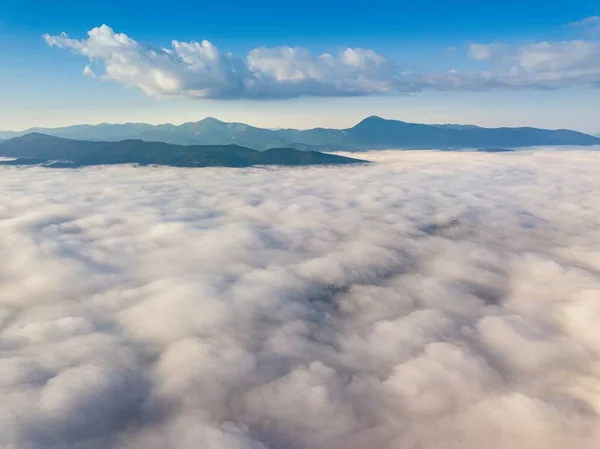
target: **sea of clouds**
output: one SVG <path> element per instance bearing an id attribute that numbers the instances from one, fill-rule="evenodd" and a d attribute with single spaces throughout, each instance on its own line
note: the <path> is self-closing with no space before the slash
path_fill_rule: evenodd
<path id="1" fill-rule="evenodd" d="M 115 167 L 72 170 L 3 167 L 0 172 L 0 449 L 539 449 L 597 449 L 600 445 L 600 180 L 596 151 L 562 152 L 540 149 L 513 153 L 380 152 L 358 155 L 378 162 L 369 166 L 304 168 L 199 169 Z"/>

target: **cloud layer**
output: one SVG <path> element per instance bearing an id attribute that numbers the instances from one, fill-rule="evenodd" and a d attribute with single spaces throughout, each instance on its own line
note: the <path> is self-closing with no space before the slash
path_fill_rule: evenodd
<path id="1" fill-rule="evenodd" d="M 5 263 L 0 264 L 0 447 L 42 449 L 183 449 L 203 447 L 214 449 L 362 449 L 366 447 L 438 449 L 514 448 L 593 449 L 600 445 L 600 260 L 595 250 L 600 244 L 597 153 L 581 151 L 568 153 L 542 151 L 511 154 L 409 152 L 368 154 L 379 162 L 368 167 L 289 169 L 188 169 L 120 167 L 61 170 L 1 168 L 0 252 Z"/>
<path id="2" fill-rule="evenodd" d="M 600 41 L 573 40 L 557 42 L 540 42 L 514 46 L 503 44 L 472 44 L 469 48 L 469 54 L 472 59 L 482 61 L 489 61 L 493 66 L 490 79 L 501 85 L 519 88 L 563 88 L 576 86 L 590 88 L 596 88 L 600 86 Z"/>
<path id="3" fill-rule="evenodd" d="M 592 34 L 600 32 L 600 16 L 591 16 L 578 21 L 569 23 L 567 26 L 584 30 Z"/>
<path id="4" fill-rule="evenodd" d="M 124 34 L 115 33 L 110 27 L 103 25 L 89 31 L 87 39 L 80 40 L 72 39 L 65 35 L 44 37 L 49 45 L 69 49 L 90 59 L 91 63 L 98 63 L 102 70 L 101 78 L 136 87 L 153 96 L 160 96 L 177 94 L 199 98 L 240 97 L 291 97 L 305 95 L 355 95 L 382 94 L 398 88 L 401 81 L 395 79 L 397 72 L 391 63 L 371 50 L 348 48 L 337 56 L 326 54 L 313 57 L 307 49 L 286 47 L 253 49 L 243 60 L 228 53 L 221 53 L 211 42 L 185 42 L 173 41 L 171 48 L 150 48 L 139 43 Z M 98 76 L 90 66 L 86 66 L 83 73 L 94 77 Z M 410 77 L 406 77 L 405 83 L 410 83 Z"/>
<path id="5" fill-rule="evenodd" d="M 473 43 L 466 53 L 475 60 L 488 65 L 482 70 L 458 71 L 453 68 L 439 72 L 421 72 L 401 69 L 398 65 L 369 49 L 348 48 L 337 55 L 326 54 L 312 55 L 307 49 L 290 47 L 258 48 L 252 50 L 243 58 L 220 52 L 210 41 L 194 42 L 172 41 L 170 48 L 154 48 L 141 44 L 125 34 L 117 33 L 106 24 L 89 31 L 86 39 L 73 39 L 64 34 L 57 36 L 43 35 L 48 45 L 68 49 L 89 59 L 90 63 L 82 71 L 87 76 L 117 82 L 123 85 L 138 88 L 152 96 L 182 95 L 192 98 L 266 98 L 273 97 L 386 95 L 415 92 L 427 89 L 444 90 L 485 90 L 495 88 L 516 88 L 551 89 L 577 86 L 595 88 L 600 85 L 600 40 L 578 40 L 554 42 L 535 42 L 522 45 Z M 592 16 L 571 27 L 588 30 L 599 22 Z"/>

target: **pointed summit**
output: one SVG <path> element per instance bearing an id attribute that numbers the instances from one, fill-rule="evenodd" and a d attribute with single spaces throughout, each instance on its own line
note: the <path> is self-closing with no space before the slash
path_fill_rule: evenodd
<path id="1" fill-rule="evenodd" d="M 379 127 L 389 125 L 394 125 L 405 124 L 406 122 L 395 120 L 387 119 L 377 116 L 373 115 L 364 119 L 356 125 L 355 124 L 354 128 L 364 128 Z"/>
<path id="2" fill-rule="evenodd" d="M 205 117 L 205 118 L 195 123 L 202 123 L 207 125 L 211 125 L 226 124 L 226 123 L 213 117 Z"/>
<path id="3" fill-rule="evenodd" d="M 403 127 L 407 123 L 401 121 L 386 119 L 382 118 L 378 116 L 369 116 L 350 129 L 361 132 L 387 132 L 391 129 L 396 130 L 400 127 Z"/>
<path id="4" fill-rule="evenodd" d="M 362 120 L 362 122 L 372 122 L 381 121 L 385 121 L 387 120 L 379 116 L 373 115 L 371 115 Z"/>
<path id="5" fill-rule="evenodd" d="M 195 134 L 227 130 L 228 124 L 217 119 L 212 117 L 207 117 L 197 122 L 189 122 L 178 126 L 177 128 L 186 132 L 194 133 Z"/>
<path id="6" fill-rule="evenodd" d="M 221 121 L 213 117 L 206 117 L 199 121 L 195 122 L 189 122 L 178 126 L 177 128 L 183 131 L 195 134 L 211 132 L 221 132 L 226 131 L 229 124 Z"/>

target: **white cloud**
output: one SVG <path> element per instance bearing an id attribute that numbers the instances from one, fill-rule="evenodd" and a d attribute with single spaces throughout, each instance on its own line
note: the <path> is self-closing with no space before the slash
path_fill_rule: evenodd
<path id="1" fill-rule="evenodd" d="M 600 41 L 581 40 L 554 42 L 540 42 L 515 46 L 503 45 L 501 51 L 494 52 L 492 45 L 472 45 L 469 51 L 472 58 L 481 60 L 486 59 L 491 61 L 492 67 L 489 73 L 491 82 L 501 86 L 523 88 L 531 87 L 544 88 L 561 88 L 578 86 L 580 87 L 595 88 L 600 85 Z"/>
<path id="2" fill-rule="evenodd" d="M 489 60 L 492 56 L 492 45 L 478 44 L 471 44 L 468 49 L 469 56 L 475 60 Z"/>
<path id="3" fill-rule="evenodd" d="M 211 43 L 207 41 L 189 43 L 173 41 L 171 48 L 158 49 L 144 46 L 124 34 L 115 33 L 110 27 L 105 25 L 89 30 L 87 39 L 80 40 L 72 39 L 65 35 L 55 36 L 43 35 L 49 45 L 69 49 L 104 67 L 103 79 L 115 81 L 124 85 L 138 87 L 146 93 L 157 97 L 176 94 L 192 97 L 253 97 L 276 96 L 290 97 L 304 95 L 354 95 L 383 94 L 399 87 L 402 83 L 391 63 L 371 50 L 357 49 L 347 49 L 337 56 L 326 54 L 313 57 L 307 49 L 286 47 L 253 49 L 244 60 L 221 52 Z"/>
<path id="4" fill-rule="evenodd" d="M 185 42 L 173 41 L 170 48 L 152 48 L 141 44 L 124 34 L 116 33 L 107 25 L 89 30 L 87 39 L 78 40 L 70 38 L 64 33 L 58 36 L 43 35 L 49 45 L 67 49 L 87 57 L 91 65 L 84 67 L 83 74 L 96 78 L 114 81 L 126 86 L 136 87 L 152 96 L 182 95 L 192 98 L 253 98 L 276 97 L 382 95 L 417 92 L 425 89 L 446 90 L 484 90 L 494 88 L 516 88 L 551 89 L 578 86 L 592 88 L 600 86 L 600 41 L 588 40 L 531 43 L 522 45 L 473 43 L 468 48 L 468 54 L 473 59 L 490 65 L 482 71 L 462 71 L 454 69 L 440 72 L 421 72 L 402 70 L 391 61 L 369 49 L 349 48 L 336 55 L 327 54 L 313 55 L 306 49 L 289 47 L 259 48 L 252 50 L 243 58 L 221 52 L 210 42 Z M 97 72 L 92 69 L 92 65 L 103 71 Z"/>
<path id="5" fill-rule="evenodd" d="M 594 33 L 600 32 L 600 16 L 591 16 L 578 21 L 569 23 L 567 26 L 582 29 L 589 32 Z"/>
<path id="6" fill-rule="evenodd" d="M 87 76 L 91 77 L 92 78 L 97 78 L 97 76 L 93 70 L 90 66 L 91 65 L 86 65 L 88 66 L 85 66 L 82 73 Z"/>
<path id="7" fill-rule="evenodd" d="M 0 252 L 9 263 L 0 264 L 0 447 L 27 447 L 33 449 L 127 449 L 248 448 L 347 449 L 412 447 L 477 449 L 547 448 L 594 449 L 600 444 L 600 339 L 599 279 L 600 211 L 597 199 L 599 186 L 595 151 L 556 152 L 543 150 L 506 154 L 414 152 L 377 152 L 360 156 L 378 161 L 369 167 L 286 169 L 197 169 L 109 167 L 64 170 L 1 168 Z"/>
<path id="8" fill-rule="evenodd" d="M 314 58 L 307 49 L 284 47 L 279 47 L 274 49 L 260 48 L 252 50 L 247 57 L 247 65 L 254 78 L 248 84 L 259 96 L 318 95 L 355 95 L 384 94 L 394 90 L 395 70 L 391 63 L 371 50 L 347 48 L 337 58 L 329 54 L 323 54 Z"/>

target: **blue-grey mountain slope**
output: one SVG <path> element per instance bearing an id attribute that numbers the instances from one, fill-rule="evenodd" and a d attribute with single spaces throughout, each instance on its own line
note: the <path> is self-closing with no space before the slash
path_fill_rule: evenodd
<path id="1" fill-rule="evenodd" d="M 365 119 L 353 127 L 346 129 L 313 128 L 308 130 L 286 129 L 263 129 L 240 123 L 227 123 L 211 118 L 179 125 L 119 124 L 81 125 L 53 129 L 35 128 L 22 133 L 0 132 L 0 138 L 8 138 L 35 132 L 64 138 L 95 141 L 119 141 L 133 139 L 182 145 L 238 145 L 257 150 L 264 150 L 276 147 L 290 147 L 303 150 L 341 150 L 356 151 L 395 148 L 450 149 L 472 148 L 523 147 L 545 145 L 600 145 L 600 138 L 572 130 L 549 130 L 526 127 L 520 128 L 486 128 L 470 125 L 432 125 L 409 123 L 372 116 Z"/>
<path id="2" fill-rule="evenodd" d="M 17 158 L 11 161 L 0 161 L 0 165 L 44 165 L 52 167 L 77 167 L 93 165 L 118 164 L 164 165 L 184 167 L 204 167 L 208 166 L 245 167 L 256 165 L 282 165 L 287 166 L 310 165 L 332 165 L 362 163 L 366 161 L 336 155 L 317 152 L 306 152 L 291 148 L 275 148 L 263 152 L 236 145 L 198 145 L 186 146 L 157 142 L 147 142 L 140 140 L 127 140 L 115 142 L 87 141 L 67 139 L 35 133 L 0 141 L 0 156 Z"/>

